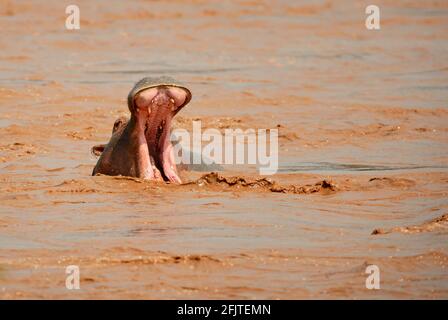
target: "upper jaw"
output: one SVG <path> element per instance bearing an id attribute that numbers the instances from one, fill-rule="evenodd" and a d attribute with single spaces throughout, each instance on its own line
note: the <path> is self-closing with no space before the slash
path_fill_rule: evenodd
<path id="1" fill-rule="evenodd" d="M 162 105 L 167 103 L 167 101 L 163 101 L 164 96 L 165 97 L 171 100 L 174 105 L 176 113 L 189 102 L 191 98 L 191 94 L 189 90 L 183 87 L 169 86 L 162 85 L 162 86 L 153 87 L 142 90 L 136 93 L 133 99 L 133 105 L 134 109 L 140 107 L 148 107 L 160 104 Z"/>

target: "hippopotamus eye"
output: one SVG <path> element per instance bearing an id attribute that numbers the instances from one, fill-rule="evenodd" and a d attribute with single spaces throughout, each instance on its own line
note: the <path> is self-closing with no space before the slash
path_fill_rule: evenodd
<path id="1" fill-rule="evenodd" d="M 123 118 L 121 118 L 117 119 L 114 123 L 112 133 L 114 133 L 127 123 L 127 119 Z"/>
<path id="2" fill-rule="evenodd" d="M 117 120 L 114 124 L 114 127 L 113 128 L 115 132 L 122 123 L 122 121 L 121 120 Z"/>

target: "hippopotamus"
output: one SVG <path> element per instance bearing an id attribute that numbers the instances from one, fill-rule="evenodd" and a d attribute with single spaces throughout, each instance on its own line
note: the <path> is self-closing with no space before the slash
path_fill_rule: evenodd
<path id="1" fill-rule="evenodd" d="M 130 113 L 130 118 L 120 117 L 114 123 L 110 140 L 106 145 L 99 145 L 92 148 L 93 152 L 101 155 L 91 175 L 102 174 L 114 176 L 119 175 L 139 178 L 147 180 L 166 181 L 172 183 L 182 183 L 177 171 L 172 144 L 170 140 L 171 121 L 177 113 L 191 101 L 192 95 L 190 90 L 170 77 L 160 77 L 156 78 L 146 77 L 137 82 L 128 95 L 127 102 Z"/>

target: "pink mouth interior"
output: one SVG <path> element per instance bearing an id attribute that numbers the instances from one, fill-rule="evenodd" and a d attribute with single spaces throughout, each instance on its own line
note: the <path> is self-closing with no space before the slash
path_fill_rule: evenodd
<path id="1" fill-rule="evenodd" d="M 159 171 L 164 179 L 173 182 L 181 183 L 181 181 L 177 174 L 170 136 L 171 121 L 184 104 L 187 98 L 188 94 L 184 89 L 178 87 L 168 86 L 161 86 L 147 89 L 138 93 L 134 99 L 136 108 L 135 114 L 139 121 L 145 126 L 144 133 L 149 152 L 150 162 L 153 167 L 153 174 L 156 179 Z"/>

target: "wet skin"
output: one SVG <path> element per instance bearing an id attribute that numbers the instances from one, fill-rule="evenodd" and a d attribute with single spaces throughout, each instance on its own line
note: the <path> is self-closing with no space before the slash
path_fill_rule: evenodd
<path id="1" fill-rule="evenodd" d="M 128 105 L 131 115 L 129 119 L 122 117 L 115 120 L 111 139 L 107 145 L 99 145 L 92 148 L 93 153 L 101 155 L 93 171 L 93 175 L 100 174 L 130 176 L 149 180 L 168 181 L 175 183 L 181 183 L 177 170 L 172 145 L 170 139 L 170 131 L 172 119 L 191 99 L 191 92 L 184 87 L 176 85 L 173 79 L 164 77 L 155 79 L 151 78 L 145 78 L 139 81 L 131 91 L 128 97 Z"/>

